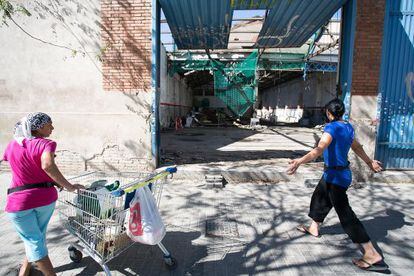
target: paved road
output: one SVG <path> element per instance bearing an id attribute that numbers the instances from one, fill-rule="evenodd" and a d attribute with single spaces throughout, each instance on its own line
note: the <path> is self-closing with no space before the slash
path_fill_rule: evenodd
<path id="1" fill-rule="evenodd" d="M 165 189 L 161 208 L 168 230 L 164 242 L 178 261 L 178 267 L 174 272 L 170 272 L 164 267 L 161 252 L 155 247 L 136 245 L 109 263 L 109 267 L 114 275 L 324 275 L 376 275 L 376 273 L 361 271 L 352 265 L 351 258 L 360 256 L 358 249 L 344 234 L 334 211 L 329 215 L 321 231 L 323 237 L 317 238 L 303 235 L 295 230 L 296 225 L 307 221 L 306 215 L 312 189 L 301 183 L 257 184 L 229 184 L 223 189 L 207 188 L 202 184 L 179 180 L 172 183 Z M 392 275 L 413 275 L 414 253 L 414 197 L 414 185 L 400 184 L 367 184 L 363 189 L 350 189 L 349 194 L 351 204 L 377 245 L 382 251 Z M 55 214 L 49 227 L 48 240 L 50 255 L 59 275 L 103 275 L 101 268 L 89 257 L 84 258 L 80 264 L 71 263 L 67 254 L 67 246 L 73 239 L 60 225 L 57 214 Z M 9 271 L 18 264 L 24 253 L 24 247 L 14 232 L 3 211 L 0 215 L 0 241 L 2 245 L 0 256 L 0 275 L 9 275 Z M 0 174 L 1 194 L 5 195 L 5 185 L 9 180 L 10 174 Z M 3 195 L 0 203 L 3 210 L 4 202 Z"/>

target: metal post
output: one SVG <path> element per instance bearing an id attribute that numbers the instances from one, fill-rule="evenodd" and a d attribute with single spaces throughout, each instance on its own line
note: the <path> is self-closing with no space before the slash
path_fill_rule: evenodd
<path id="1" fill-rule="evenodd" d="M 351 95 L 353 67 L 353 62 L 354 44 L 355 36 L 356 14 L 356 0 L 350 0 L 343 6 L 343 10 L 341 18 L 342 21 L 341 26 L 341 35 L 339 71 L 339 83 L 342 94 L 341 97 L 344 102 L 346 110 L 344 117 L 345 120 L 349 120 L 350 116 L 351 106 Z"/>
<path id="2" fill-rule="evenodd" d="M 160 91 L 160 6 L 158 0 L 152 0 L 152 31 L 151 35 L 152 51 L 152 62 L 151 75 L 152 79 L 151 86 L 152 90 L 151 123 L 151 149 L 152 157 L 154 161 L 154 166 L 158 167 L 159 163 L 160 141 L 159 111 Z"/>
<path id="3" fill-rule="evenodd" d="M 255 76 L 255 82 L 256 82 L 255 86 L 254 90 L 255 88 L 254 94 L 255 92 L 255 99 L 253 107 L 253 114 L 255 110 L 258 109 L 261 101 L 261 98 L 259 94 L 258 84 L 259 82 L 259 73 L 258 66 L 256 67 Z"/>

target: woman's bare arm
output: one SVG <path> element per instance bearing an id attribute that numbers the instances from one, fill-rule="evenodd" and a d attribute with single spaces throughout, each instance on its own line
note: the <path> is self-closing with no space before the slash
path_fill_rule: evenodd
<path id="1" fill-rule="evenodd" d="M 68 181 L 66 179 L 62 174 L 55 163 L 54 158 L 54 152 L 44 152 L 41 157 L 41 164 L 42 168 L 56 183 L 62 187 L 63 187 L 69 191 L 75 191 L 76 189 L 80 189 L 85 188 L 81 185 L 76 184 L 74 185 L 72 184 Z"/>
<path id="2" fill-rule="evenodd" d="M 373 160 L 368 156 L 364 150 L 362 145 L 355 139 L 354 138 L 353 144 L 352 142 L 351 148 L 356 154 L 356 155 L 364 161 L 370 168 L 372 170 L 375 172 L 379 172 L 382 171 L 381 162 L 377 161 L 378 160 Z"/>
<path id="3" fill-rule="evenodd" d="M 328 133 L 324 132 L 318 144 L 319 145 L 302 157 L 297 159 L 294 159 L 289 161 L 289 165 L 290 165 L 287 172 L 289 174 L 294 174 L 300 165 L 307 163 L 315 159 L 321 155 L 322 155 L 323 151 L 329 146 L 332 141 L 332 136 Z"/>

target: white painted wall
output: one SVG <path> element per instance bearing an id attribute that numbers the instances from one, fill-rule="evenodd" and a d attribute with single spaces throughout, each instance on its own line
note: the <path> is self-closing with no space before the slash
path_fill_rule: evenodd
<path id="1" fill-rule="evenodd" d="M 167 63 L 167 58 L 165 49 L 162 45 L 161 50 L 161 61 L 160 68 L 161 79 L 160 88 L 161 92 L 160 97 L 160 125 L 162 128 L 166 128 L 170 126 L 171 122 L 175 120 L 175 118 L 184 116 L 190 111 L 193 104 L 193 96 L 192 91 L 187 85 L 184 79 L 182 79 L 177 73 L 172 77 L 168 76 Z"/>
<path id="2" fill-rule="evenodd" d="M 100 52 L 100 0 L 78 2 L 72 1 L 55 1 L 42 0 L 38 1 L 20 1 L 32 13 L 31 17 L 16 15 L 15 20 L 31 34 L 45 41 L 78 50 L 76 56 L 71 50 L 46 44 L 29 37 L 14 25 L 0 27 L 0 55 L 0 153 L 12 138 L 13 125 L 28 112 L 40 111 L 48 113 L 52 118 L 55 129 L 51 138 L 58 142 L 57 160 L 63 170 L 72 172 L 86 169 L 113 170 L 131 170 L 151 166 L 149 121 L 151 96 L 150 91 L 145 91 L 135 94 L 125 94 L 121 92 L 105 92 L 102 85 L 103 79 L 100 60 L 96 57 Z"/>
<path id="3" fill-rule="evenodd" d="M 266 107 L 272 106 L 274 108 L 277 106 L 282 107 L 287 106 L 296 108 L 298 105 L 306 107 L 322 107 L 331 99 L 335 98 L 336 92 L 336 73 L 327 73 L 315 72 L 309 75 L 305 81 L 303 78 L 298 78 L 274 87 L 269 88 L 261 91 L 262 101 L 262 105 Z"/>

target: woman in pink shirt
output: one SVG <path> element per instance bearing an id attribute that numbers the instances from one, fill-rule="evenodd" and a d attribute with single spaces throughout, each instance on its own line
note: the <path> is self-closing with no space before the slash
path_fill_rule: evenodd
<path id="1" fill-rule="evenodd" d="M 19 275 L 28 275 L 31 262 L 35 262 L 37 267 L 46 275 L 55 275 L 52 264 L 49 258 L 46 243 L 46 229 L 55 207 L 57 196 L 56 186 L 73 191 L 84 187 L 80 185 L 73 185 L 66 180 L 57 167 L 54 160 L 54 153 L 56 149 L 56 142 L 45 138 L 50 136 L 54 128 L 50 117 L 44 113 L 39 112 L 29 114 L 18 122 L 15 127 L 14 139 L 8 144 L 2 159 L 9 162 L 12 173 L 12 181 L 8 190 L 7 204 L 5 209 L 17 232 L 25 245 L 26 256 L 20 269 Z"/>

